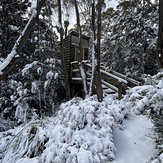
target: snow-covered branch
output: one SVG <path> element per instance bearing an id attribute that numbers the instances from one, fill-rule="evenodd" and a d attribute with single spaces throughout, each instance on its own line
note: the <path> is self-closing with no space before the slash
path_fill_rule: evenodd
<path id="1" fill-rule="evenodd" d="M 34 25 L 35 25 L 36 19 L 39 14 L 42 7 L 46 0 L 41 0 L 38 5 L 34 10 L 33 8 L 33 12 L 27 24 L 24 29 L 21 33 L 19 37 L 16 41 L 13 48 L 12 49 L 12 50 L 8 55 L 6 59 L 4 61 L 0 66 L 0 75 L 2 75 L 7 67 L 11 62 L 17 55 L 18 54 L 19 54 L 23 47 L 23 46 L 25 43 Z"/>

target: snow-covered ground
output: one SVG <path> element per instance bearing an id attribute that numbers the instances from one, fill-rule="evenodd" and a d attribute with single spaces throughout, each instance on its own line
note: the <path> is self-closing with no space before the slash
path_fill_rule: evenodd
<path id="1" fill-rule="evenodd" d="M 121 130 L 118 128 L 117 127 L 114 131 L 114 141 L 116 149 L 115 156 L 115 161 L 112 162 L 115 163 L 127 163 L 125 162 L 134 163 L 144 163 L 148 162 L 151 158 L 157 154 L 157 150 L 154 148 L 156 147 L 155 140 L 152 138 L 154 137 L 153 124 L 150 119 L 145 116 L 142 116 L 130 115 L 128 119 L 126 120 L 124 120 L 123 124 L 125 128 L 122 130 Z"/>
<path id="2" fill-rule="evenodd" d="M 107 163 L 111 162 L 116 163 L 163 163 L 163 154 L 161 154 L 156 158 L 157 155 L 160 151 L 156 148 L 155 139 L 157 135 L 154 131 L 154 127 L 149 115 L 152 111 L 158 114 L 162 113 L 163 99 L 163 78 L 162 80 L 163 73 L 160 73 L 148 80 L 148 86 L 140 86 L 129 90 L 124 98 L 120 102 L 113 96 L 106 96 L 103 102 L 98 102 L 96 95 L 85 99 L 75 98 L 65 103 L 62 103 L 59 110 L 55 115 L 39 120 L 35 120 L 16 128 L 0 133 L 0 158 L 2 163 L 29 163 L 27 162 L 36 163 Z M 163 145 L 159 147 L 163 149 Z"/>

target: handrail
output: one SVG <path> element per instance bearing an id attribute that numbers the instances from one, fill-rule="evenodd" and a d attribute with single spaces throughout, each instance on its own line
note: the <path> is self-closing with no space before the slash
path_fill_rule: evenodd
<path id="1" fill-rule="evenodd" d="M 101 68 L 100 73 L 101 71 L 102 84 L 107 88 L 109 88 L 118 93 L 118 99 L 120 100 L 122 97 L 123 92 L 124 94 L 124 90 L 129 89 L 127 88 L 139 85 L 139 82 L 131 78 L 129 78 L 124 75 L 112 70 L 106 70 L 102 65 Z M 77 61 L 75 61 L 70 63 L 71 68 L 70 73 L 71 73 L 70 78 L 72 80 L 77 79 L 75 78 L 80 76 L 75 76 L 75 74 L 79 73 L 78 63 L 80 63 Z M 92 68 L 91 64 L 87 61 L 84 61 L 80 64 L 83 64 L 87 78 L 89 77 L 90 79 Z"/>
<path id="2" fill-rule="evenodd" d="M 102 66 L 100 66 L 102 70 L 103 69 L 105 71 L 110 73 L 116 76 L 126 80 L 127 81 L 128 81 L 129 86 L 133 87 L 134 86 L 139 86 L 140 84 L 141 83 L 136 80 L 129 77 L 127 77 L 127 76 L 113 70 L 109 70 L 111 69 L 107 70 L 106 67 Z"/>

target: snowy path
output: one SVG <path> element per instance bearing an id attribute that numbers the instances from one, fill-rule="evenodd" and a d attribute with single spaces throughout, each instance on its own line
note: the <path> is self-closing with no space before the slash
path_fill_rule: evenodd
<path id="1" fill-rule="evenodd" d="M 125 127 L 125 129 L 123 130 L 119 130 L 117 127 L 114 131 L 114 142 L 116 147 L 115 160 L 114 159 L 113 163 L 145 163 L 150 160 L 151 157 L 155 155 L 157 151 L 155 149 L 155 143 L 154 139 L 150 138 L 152 137 L 153 133 L 152 129 L 153 125 L 149 119 L 144 116 L 138 116 L 130 115 L 128 120 L 124 120 L 123 124 Z"/>

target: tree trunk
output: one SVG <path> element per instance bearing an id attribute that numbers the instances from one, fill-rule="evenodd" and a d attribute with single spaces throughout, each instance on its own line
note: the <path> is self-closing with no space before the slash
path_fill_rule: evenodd
<path id="1" fill-rule="evenodd" d="M 17 40 L 10 54 L 8 54 L 7 58 L 5 60 L 0 66 L 0 74 L 2 75 L 4 72 L 3 71 L 10 63 L 16 55 L 20 53 L 27 39 L 27 38 L 32 30 L 34 25 L 35 25 L 37 18 L 37 17 L 40 13 L 40 11 L 43 5 L 46 1 L 47 0 L 41 0 L 38 5 L 36 10 L 33 11 L 32 15 L 24 29 Z"/>
<path id="2" fill-rule="evenodd" d="M 102 4 L 101 0 L 98 0 L 98 12 L 97 25 L 98 29 L 97 30 L 97 68 L 96 73 L 97 83 L 96 81 L 97 87 L 97 92 L 98 100 L 101 101 L 103 100 L 103 95 L 102 86 L 101 79 L 100 64 L 100 54 L 101 48 L 100 50 L 101 44 L 101 14 Z"/>
<path id="3" fill-rule="evenodd" d="M 6 30 L 5 28 L 6 32 L 6 33 L 5 36 L 6 34 L 5 47 L 4 54 L 4 58 L 6 58 L 8 53 L 9 53 L 9 18 L 8 5 L 5 10 L 5 13 L 3 14 L 6 14 L 6 21 L 5 26 Z M 8 0 L 7 1 L 6 3 L 8 4 Z M 3 53 L 2 52 L 2 54 L 3 54 Z"/>
<path id="4" fill-rule="evenodd" d="M 157 59 L 158 65 L 160 69 L 163 68 L 163 0 L 159 0 L 159 26 L 158 35 L 157 50 Z"/>
<path id="5" fill-rule="evenodd" d="M 81 61 L 82 63 L 82 35 L 80 23 L 80 19 L 79 14 L 77 2 L 78 1 L 74 0 L 75 9 L 76 13 L 77 23 L 78 27 L 79 39 L 79 48 L 78 52 L 79 56 L 79 66 L 81 77 L 81 78 L 83 85 L 85 97 L 87 95 L 87 91 L 86 80 L 86 76 L 84 72 L 83 67 Z"/>
<path id="6" fill-rule="evenodd" d="M 61 0 L 58 0 L 58 16 L 60 25 L 59 29 L 60 35 L 60 49 L 61 57 L 63 72 L 64 77 L 64 81 L 66 88 L 66 99 L 69 100 L 70 98 L 70 90 L 68 81 L 67 76 L 65 63 L 64 54 L 64 49 L 63 36 L 64 30 L 63 32 L 62 21 L 62 17 L 61 4 Z"/>
<path id="7" fill-rule="evenodd" d="M 37 12 L 35 16 L 32 17 L 31 21 L 29 20 L 25 28 L 25 31 L 24 29 L 21 36 L 21 40 L 20 40 L 18 45 L 17 48 L 17 53 L 21 53 L 19 52 L 21 51 L 23 46 L 25 43 L 27 39 L 27 38 L 31 32 L 37 20 L 37 18 L 39 15 L 42 7 L 46 1 L 47 0 L 41 0 L 38 4 L 37 8 Z"/>
<path id="8" fill-rule="evenodd" d="M 95 88 L 94 90 L 95 84 L 95 69 L 97 65 L 96 64 L 96 55 L 97 57 L 96 49 L 97 51 L 96 46 L 96 35 L 95 20 L 95 1 L 93 0 L 92 3 L 92 23 L 91 21 L 92 25 L 91 23 L 92 31 L 92 68 L 91 81 L 90 85 L 89 94 L 90 96 L 94 91 L 95 93 Z"/>

